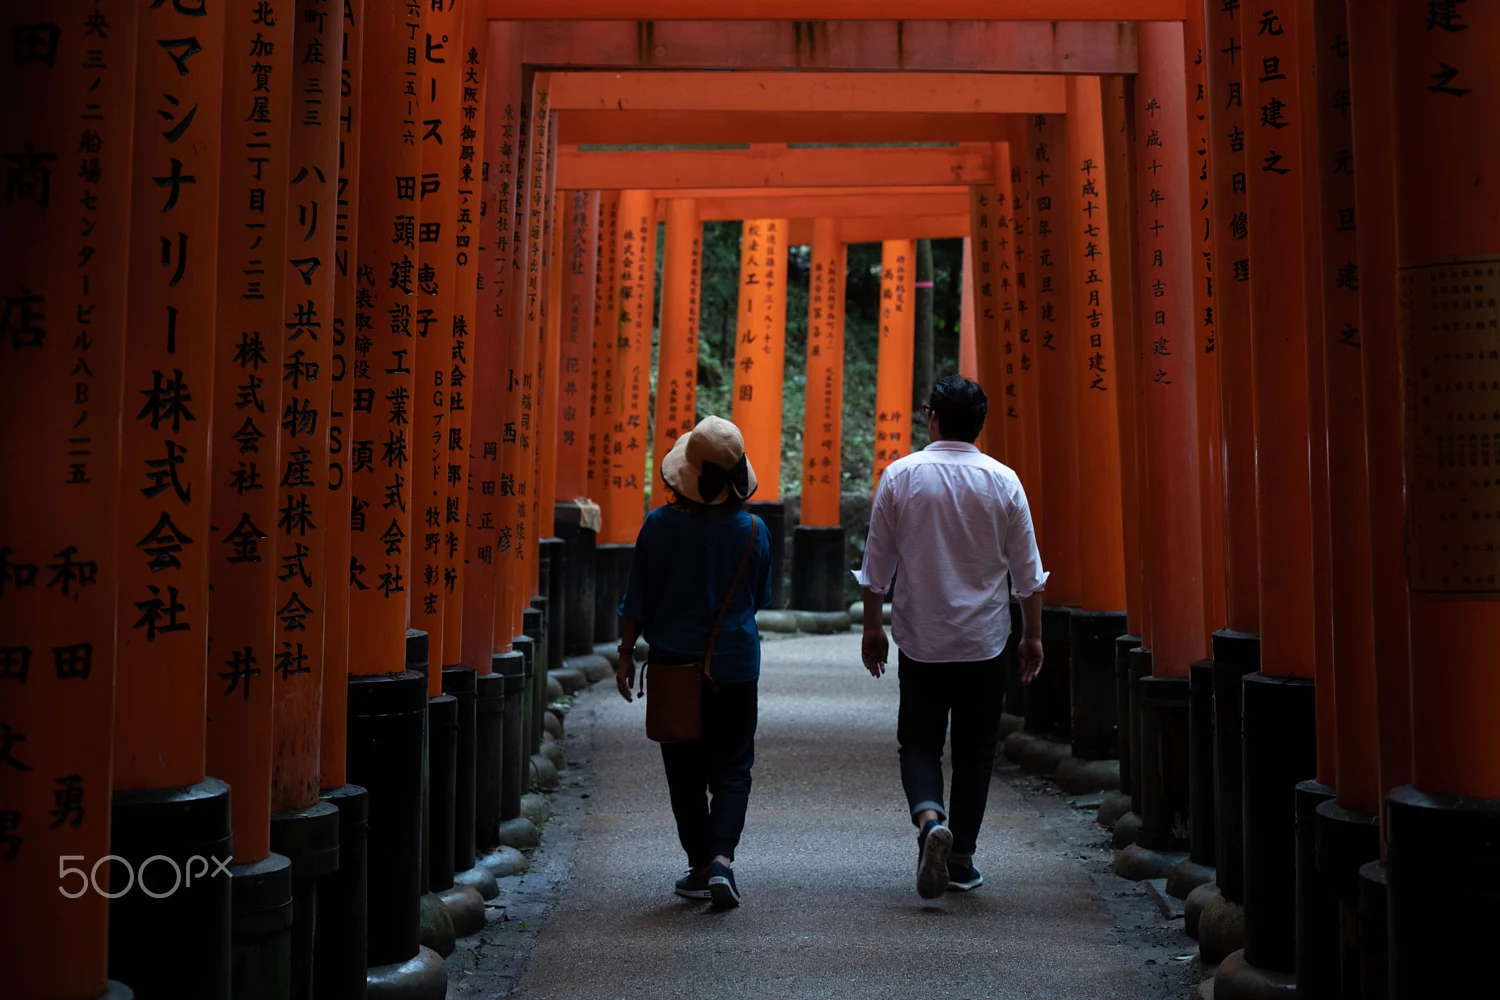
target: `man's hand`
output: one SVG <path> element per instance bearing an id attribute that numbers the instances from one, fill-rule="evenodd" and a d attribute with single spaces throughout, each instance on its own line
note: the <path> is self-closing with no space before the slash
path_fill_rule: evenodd
<path id="1" fill-rule="evenodd" d="M 1021 679 L 1025 685 L 1031 684 L 1039 674 L 1043 665 L 1043 647 L 1041 638 L 1029 637 L 1021 639 L 1018 649 L 1018 655 L 1021 668 Z"/>
<path id="2" fill-rule="evenodd" d="M 884 673 L 889 653 L 889 642 L 883 626 L 868 627 L 864 630 L 862 644 L 862 657 L 864 665 L 872 677 L 879 678 Z"/>
<path id="3" fill-rule="evenodd" d="M 636 664 L 633 655 L 621 657 L 616 671 L 617 689 L 627 702 L 633 702 L 634 698 L 632 690 L 636 673 Z"/>

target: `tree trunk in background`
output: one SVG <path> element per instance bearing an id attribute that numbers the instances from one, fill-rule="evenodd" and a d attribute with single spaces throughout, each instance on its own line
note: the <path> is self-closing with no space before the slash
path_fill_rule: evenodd
<path id="1" fill-rule="evenodd" d="M 919 240 L 917 244 L 915 282 L 915 316 L 913 400 L 912 412 L 916 415 L 927 401 L 934 381 L 934 273 L 932 244 L 930 240 Z"/>

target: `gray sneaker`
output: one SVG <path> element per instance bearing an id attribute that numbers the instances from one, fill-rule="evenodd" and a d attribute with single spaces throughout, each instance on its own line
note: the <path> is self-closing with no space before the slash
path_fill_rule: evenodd
<path id="1" fill-rule="evenodd" d="M 953 834 L 939 820 L 930 820 L 924 826 L 919 836 L 919 858 L 917 876 L 917 891 L 923 899 L 934 899 L 940 897 L 946 892 L 949 882 L 948 863 L 953 844 Z"/>

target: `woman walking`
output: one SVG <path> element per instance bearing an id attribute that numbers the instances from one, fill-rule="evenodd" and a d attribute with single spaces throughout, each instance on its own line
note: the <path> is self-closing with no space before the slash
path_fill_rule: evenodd
<path id="1" fill-rule="evenodd" d="M 673 501 L 647 515 L 637 540 L 626 592 L 620 605 L 621 637 L 617 687 L 629 702 L 637 673 L 633 653 L 638 635 L 649 643 L 649 659 L 642 676 L 648 710 L 648 736 L 661 742 L 672 808 L 690 869 L 675 885 L 676 894 L 693 899 L 712 899 L 718 906 L 737 906 L 741 901 L 731 866 L 746 816 L 754 755 L 760 651 L 755 611 L 770 604 L 772 569 L 768 533 L 763 521 L 743 509 L 757 485 L 737 426 L 712 415 L 676 443 L 660 463 L 660 475 Z"/>

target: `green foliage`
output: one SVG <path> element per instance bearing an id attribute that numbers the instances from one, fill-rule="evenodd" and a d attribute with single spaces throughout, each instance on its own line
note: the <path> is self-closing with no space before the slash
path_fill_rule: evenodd
<path id="1" fill-rule="evenodd" d="M 877 370 L 881 245 L 851 244 L 847 250 L 842 491 L 867 492 L 872 488 Z M 738 301 L 741 225 L 738 221 L 704 223 L 700 297 L 698 415 L 731 416 Z M 810 248 L 801 245 L 788 250 L 788 287 L 781 482 L 784 494 L 800 494 L 806 378 L 805 372 Z M 961 293 L 962 239 L 932 241 L 934 265 L 934 377 L 957 372 Z M 915 449 L 926 444 L 925 421 L 916 420 L 912 430 Z M 649 457 L 652 480 L 655 475 L 654 456 Z M 658 239 L 658 274 L 663 241 Z"/>

